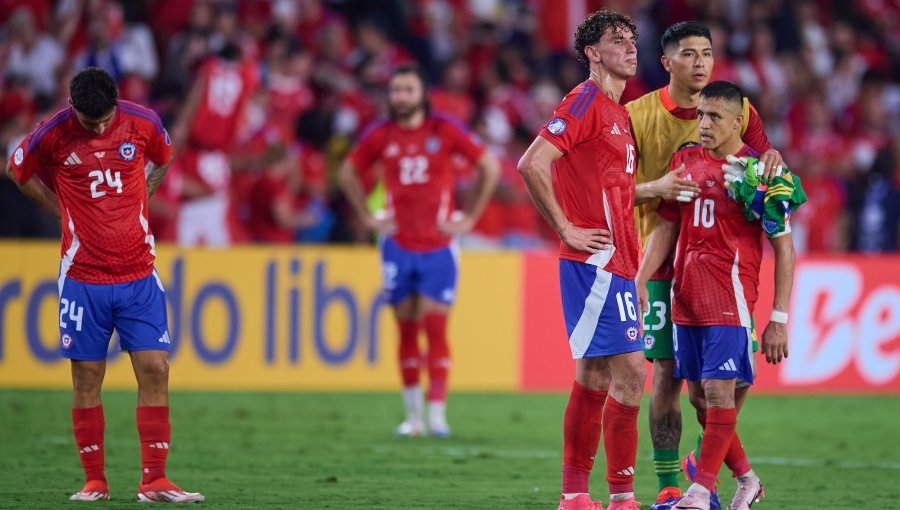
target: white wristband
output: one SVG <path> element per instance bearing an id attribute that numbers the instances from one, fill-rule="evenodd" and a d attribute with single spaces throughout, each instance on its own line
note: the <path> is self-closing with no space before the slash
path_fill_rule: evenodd
<path id="1" fill-rule="evenodd" d="M 770 322 L 775 322 L 783 324 L 787 323 L 789 317 L 787 312 L 776 310 L 772 310 L 770 318 Z"/>

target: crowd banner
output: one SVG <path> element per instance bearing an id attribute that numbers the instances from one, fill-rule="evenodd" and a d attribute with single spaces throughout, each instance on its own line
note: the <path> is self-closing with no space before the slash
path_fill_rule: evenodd
<path id="1" fill-rule="evenodd" d="M 225 249 L 183 249 L 159 246 L 157 268 L 166 290 L 172 354 L 171 387 L 178 389 L 268 390 L 392 390 L 398 388 L 395 323 L 381 293 L 381 274 L 377 249 L 370 247 L 296 247 L 242 246 Z M 789 312 L 789 357 L 777 367 L 766 364 L 761 356 L 755 391 L 770 393 L 900 393 L 900 255 L 873 257 L 855 256 L 798 258 Z M 563 323 L 558 284 L 558 260 L 553 253 L 463 252 L 460 258 L 460 280 L 449 332 L 453 361 L 450 386 L 455 390 L 494 391 L 565 391 L 571 387 L 574 371 Z M 0 387 L 68 388 L 71 380 L 68 363 L 59 355 L 59 306 L 57 292 L 58 244 L 47 242 L 1 242 L 0 247 Z M 105 387 L 132 389 L 135 385 L 130 362 L 112 339 Z M 760 336 L 767 323 L 773 295 L 773 260 L 764 258 L 756 320 Z"/>
<path id="2" fill-rule="evenodd" d="M 225 250 L 158 248 L 157 268 L 166 291 L 171 345 L 171 387 L 192 389 L 383 390 L 399 388 L 396 349 L 396 326 L 381 293 L 381 271 L 376 248 L 241 246 Z M 59 355 L 57 276 L 59 248 L 56 243 L 0 243 L 0 387 L 70 387 L 69 363 Z M 519 362 L 516 355 L 520 324 L 519 315 L 520 259 L 516 254 L 463 255 L 457 305 L 451 317 L 450 334 L 455 366 L 466 368 L 451 372 L 454 390 L 516 390 Z M 134 388 L 134 379 L 127 355 L 119 351 L 116 338 L 112 339 L 105 387 Z"/>

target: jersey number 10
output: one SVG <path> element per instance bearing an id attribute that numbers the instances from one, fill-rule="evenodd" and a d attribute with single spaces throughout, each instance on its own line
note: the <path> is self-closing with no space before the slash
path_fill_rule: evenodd
<path id="1" fill-rule="evenodd" d="M 693 226 L 698 228 L 701 224 L 705 228 L 711 228 L 714 224 L 714 201 L 710 199 L 706 199 L 702 200 L 702 205 L 700 199 L 695 200 L 693 220 Z"/>

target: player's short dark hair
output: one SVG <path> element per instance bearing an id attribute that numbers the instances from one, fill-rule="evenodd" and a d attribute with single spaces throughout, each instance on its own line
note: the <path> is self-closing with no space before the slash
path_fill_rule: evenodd
<path id="1" fill-rule="evenodd" d="M 690 37 L 700 37 L 705 38 L 712 43 L 711 33 L 708 27 L 701 23 L 694 21 L 682 21 L 669 26 L 664 33 L 661 39 L 661 45 L 663 53 L 677 45 L 684 39 Z"/>
<path id="2" fill-rule="evenodd" d="M 589 67 L 589 62 L 584 53 L 585 47 L 598 43 L 605 32 L 610 28 L 615 31 L 627 29 L 631 31 L 637 41 L 638 35 L 638 31 L 636 26 L 632 19 L 627 16 L 608 10 L 604 9 L 590 14 L 578 27 L 574 35 L 574 47 L 578 59 L 585 67 Z"/>
<path id="3" fill-rule="evenodd" d="M 94 67 L 89 67 L 76 74 L 70 81 L 69 90 L 73 107 L 82 114 L 92 118 L 100 118 L 116 106 L 119 92 L 116 82 L 108 72 L 100 68 Z"/>
<path id="4" fill-rule="evenodd" d="M 710 83 L 701 90 L 700 95 L 700 99 L 720 99 L 737 104 L 742 107 L 744 99 L 744 95 L 740 87 L 729 81 L 719 80 Z"/>
<path id="5" fill-rule="evenodd" d="M 428 84 L 428 79 L 422 67 L 414 63 L 407 64 L 404 64 L 397 67 L 391 72 L 391 80 L 395 77 L 400 75 L 411 74 L 415 75 L 421 82 L 424 90 L 427 92 Z"/>

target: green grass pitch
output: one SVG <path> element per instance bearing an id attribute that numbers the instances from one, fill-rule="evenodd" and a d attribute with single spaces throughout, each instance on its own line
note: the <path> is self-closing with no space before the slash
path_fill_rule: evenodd
<path id="1" fill-rule="evenodd" d="M 567 396 L 559 394 L 451 394 L 449 417 L 455 435 L 448 439 L 392 437 L 392 431 L 402 417 L 399 394 L 175 392 L 172 396 L 173 435 L 168 474 L 186 489 L 202 491 L 208 500 L 202 506 L 217 509 L 556 509 L 560 483 L 561 424 Z M 739 419 L 739 429 L 753 466 L 761 477 L 769 495 L 753 509 L 900 508 L 900 397 L 752 396 Z M 66 500 L 83 482 L 71 431 L 69 393 L 64 391 L 1 390 L 0 395 L 0 509 L 88 507 L 90 503 L 71 503 Z M 97 505 L 102 509 L 144 508 L 134 501 L 139 473 L 139 450 L 134 419 L 135 393 L 106 391 L 103 398 L 106 414 L 106 467 L 113 500 Z M 656 492 L 645 413 L 641 413 L 636 485 L 637 497 L 648 509 Z M 681 454 L 692 448 L 698 428 L 686 402 Z M 607 499 L 602 463 L 592 478 L 593 496 Z M 725 507 L 734 491 L 734 482 L 723 469 L 720 489 Z"/>

